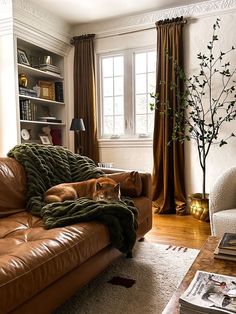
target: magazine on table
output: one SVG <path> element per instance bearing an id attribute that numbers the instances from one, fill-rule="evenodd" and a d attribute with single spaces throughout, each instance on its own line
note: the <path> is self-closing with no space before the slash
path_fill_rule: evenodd
<path id="1" fill-rule="evenodd" d="M 215 314 L 219 313 L 236 313 L 236 277 L 223 275 L 207 272 L 201 271 L 197 271 L 191 283 L 187 289 L 179 299 L 180 305 L 180 313 L 186 313 L 190 314 L 199 313 L 211 313 Z"/>

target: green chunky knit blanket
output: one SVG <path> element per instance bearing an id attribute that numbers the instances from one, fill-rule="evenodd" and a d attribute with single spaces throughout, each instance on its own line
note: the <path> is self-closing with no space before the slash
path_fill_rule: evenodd
<path id="1" fill-rule="evenodd" d="M 49 146 L 37 144 L 24 144 L 16 146 L 8 152 L 8 156 L 14 158 L 24 166 L 27 178 L 27 208 L 33 215 L 40 216 L 48 229 L 57 227 L 61 227 L 79 222 L 89 221 L 94 220 L 99 221 L 107 225 L 109 229 L 112 244 L 123 253 L 127 253 L 131 251 L 136 241 L 137 217 L 138 213 L 131 200 L 127 199 L 117 203 L 108 204 L 102 201 L 97 202 L 86 198 L 80 198 L 76 200 L 46 204 L 44 202 L 44 194 L 46 190 L 55 185 L 65 182 L 77 182 L 100 177 L 105 175 L 96 165 L 92 160 L 85 156 L 78 155 L 60 146 Z"/>

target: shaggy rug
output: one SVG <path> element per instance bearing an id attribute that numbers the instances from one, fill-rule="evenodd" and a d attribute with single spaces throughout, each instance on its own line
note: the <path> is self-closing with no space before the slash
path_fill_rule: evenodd
<path id="1" fill-rule="evenodd" d="M 185 248 L 158 244 L 146 242 L 138 242 L 135 246 L 133 253 L 133 258 L 119 257 L 111 266 L 83 288 L 59 308 L 54 314 L 129 314 L 160 314 L 168 302 L 177 287 L 180 283 L 199 251 L 194 249 Z"/>

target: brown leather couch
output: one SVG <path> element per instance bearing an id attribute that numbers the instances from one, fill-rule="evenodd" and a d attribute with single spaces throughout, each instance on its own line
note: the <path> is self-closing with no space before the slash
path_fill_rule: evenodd
<path id="1" fill-rule="evenodd" d="M 111 246 L 107 227 L 99 222 L 79 223 L 61 228 L 46 230 L 40 218 L 33 216 L 25 209 L 26 179 L 24 168 L 13 158 L 0 158 L 0 313 L 25 313 L 43 314 L 50 313 L 67 299 L 71 297 L 77 290 L 102 271 L 116 258 L 121 254 L 118 250 Z M 142 181 L 142 195 L 134 199 L 135 204 L 139 211 L 137 239 L 142 237 L 151 229 L 152 223 L 151 196 L 151 176 L 147 173 L 140 173 Z M 108 169 L 109 174 L 118 171 L 114 169 Z"/>

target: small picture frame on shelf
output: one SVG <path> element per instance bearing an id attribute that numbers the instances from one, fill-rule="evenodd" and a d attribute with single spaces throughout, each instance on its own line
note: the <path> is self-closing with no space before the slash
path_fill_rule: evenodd
<path id="1" fill-rule="evenodd" d="M 47 100 L 51 100 L 55 101 L 55 83 L 50 81 L 39 81 L 38 84 L 40 88 L 40 98 L 47 99 Z"/>
<path id="2" fill-rule="evenodd" d="M 46 135 L 41 135 L 39 136 L 42 144 L 47 145 L 51 145 L 52 144 L 48 136 Z"/>
<path id="3" fill-rule="evenodd" d="M 25 51 L 20 49 L 17 49 L 17 53 L 18 63 L 23 64 L 29 66 L 30 66 L 30 64 L 29 60 Z"/>

